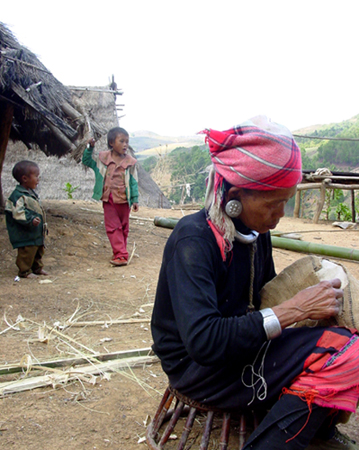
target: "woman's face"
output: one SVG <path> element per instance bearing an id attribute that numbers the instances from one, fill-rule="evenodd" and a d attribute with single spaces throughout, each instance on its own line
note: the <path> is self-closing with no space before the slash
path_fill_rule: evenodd
<path id="1" fill-rule="evenodd" d="M 243 208 L 239 218 L 247 227 L 260 233 L 265 233 L 277 226 L 280 220 L 284 215 L 284 208 L 289 199 L 296 193 L 296 186 L 292 187 L 293 188 L 270 191 L 254 191 L 244 190 L 240 188 L 232 187 L 228 193 L 228 199 L 237 199 L 241 201 Z"/>

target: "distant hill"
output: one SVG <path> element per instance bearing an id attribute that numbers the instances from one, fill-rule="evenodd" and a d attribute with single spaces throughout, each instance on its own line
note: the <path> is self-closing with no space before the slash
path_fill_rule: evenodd
<path id="1" fill-rule="evenodd" d="M 341 122 L 322 125 L 313 125 L 293 132 L 296 140 L 303 152 L 304 149 L 303 162 L 303 169 L 315 170 L 319 167 L 326 167 L 332 170 L 347 171 L 351 171 L 359 166 L 359 141 L 351 140 L 339 140 L 342 139 L 359 139 L 359 114 L 349 119 Z M 297 135 L 311 136 L 314 138 L 301 138 Z M 324 137 L 332 138 L 332 140 L 314 139 L 317 138 L 326 138 Z"/>
<path id="2" fill-rule="evenodd" d="M 203 203 L 205 192 L 205 179 L 207 175 L 206 168 L 211 164 L 208 149 L 204 144 L 204 135 L 177 137 L 162 136 L 146 131 L 139 131 L 130 135 L 130 144 L 135 150 L 135 154 L 143 168 L 150 173 L 152 177 L 165 193 L 171 202 L 179 203 L 183 201 Z M 359 141 L 352 141 L 321 139 L 316 138 L 359 138 L 359 115 L 348 120 L 338 123 L 312 125 L 292 132 L 302 151 L 303 170 L 315 171 L 322 166 L 336 172 L 354 171 L 359 165 Z M 188 183 L 191 187 L 190 194 L 188 198 L 183 186 Z"/>
<path id="3" fill-rule="evenodd" d="M 162 136 L 149 131 L 142 130 L 130 133 L 130 146 L 134 149 L 136 157 L 139 160 L 152 156 L 157 156 L 166 152 L 170 152 L 178 147 L 185 147 L 189 148 L 193 146 L 203 144 L 204 140 L 203 135 L 183 136 L 178 137 Z"/>
<path id="4" fill-rule="evenodd" d="M 315 170 L 319 167 L 326 167 L 335 171 L 352 171 L 359 167 L 359 141 L 352 141 L 336 140 L 341 138 L 354 138 L 359 139 L 359 114 L 349 119 L 338 123 L 322 124 L 313 125 L 296 130 L 291 132 L 296 136 L 297 142 L 303 152 L 303 169 L 308 170 Z M 139 130 L 130 134 L 130 142 L 131 146 L 135 151 L 136 158 L 141 162 L 147 158 L 163 156 L 170 153 L 177 148 L 190 148 L 204 143 L 204 135 L 182 136 L 177 137 L 171 136 L 164 136 L 145 130 Z M 335 140 L 314 139 L 323 137 L 336 138 Z M 314 138 L 301 138 L 297 135 L 311 136 Z"/>

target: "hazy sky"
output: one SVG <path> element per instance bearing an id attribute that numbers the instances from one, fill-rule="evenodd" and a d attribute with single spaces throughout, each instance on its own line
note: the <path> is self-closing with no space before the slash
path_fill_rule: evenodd
<path id="1" fill-rule="evenodd" d="M 118 86 L 125 93 L 118 101 L 126 104 L 120 124 L 129 131 L 147 130 L 166 135 L 194 134 L 204 128 L 225 129 L 257 114 L 266 114 L 274 121 L 284 124 L 293 131 L 304 126 L 341 121 L 359 113 L 359 88 L 358 35 L 359 0 L 353 0 L 180 0 L 105 0 L 94 2 L 79 0 L 31 1 L 18 0 L 11 2 L 1 2 L 0 20 L 8 26 L 18 40 L 37 55 L 43 64 L 65 85 L 90 86 L 106 86 L 113 73 Z"/>

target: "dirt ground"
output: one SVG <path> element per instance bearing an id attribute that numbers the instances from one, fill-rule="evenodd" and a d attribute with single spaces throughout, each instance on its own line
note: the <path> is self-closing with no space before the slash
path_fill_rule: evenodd
<path id="1" fill-rule="evenodd" d="M 0 394 L 5 383 L 14 380 L 25 381 L 29 378 L 25 372 L 18 374 L 3 374 L 1 370 L 5 364 L 18 364 L 25 359 L 35 365 L 37 361 L 83 355 L 149 348 L 152 342 L 149 324 L 163 249 L 171 230 L 152 225 L 154 216 L 179 217 L 192 213 L 187 211 L 142 208 L 130 221 L 129 251 L 134 256 L 127 267 L 112 267 L 109 263 L 111 252 L 103 224 L 102 208 L 98 203 L 73 200 L 47 201 L 42 202 L 47 212 L 49 232 L 44 263 L 49 276 L 16 281 L 15 251 L 11 248 L 6 231 L 4 216 L 0 216 Z M 131 450 L 147 448 L 146 443 L 137 443 L 145 434 L 147 417 L 154 415 L 167 381 L 157 362 L 90 378 L 81 377 L 76 381 L 28 390 L 0 395 L 0 448 L 29 450 L 43 448 L 50 450 L 109 449 Z M 302 219 L 283 218 L 277 229 L 282 232 L 300 232 L 305 241 L 359 249 L 359 230 L 343 230 L 328 223 L 313 224 Z M 281 249 L 273 249 L 277 272 L 305 255 Z M 359 440 L 358 421 L 354 416 L 342 430 Z M 342 264 L 359 279 L 359 263 L 340 260 Z M 83 326 L 60 327 L 70 318 L 86 322 Z M 112 323 L 121 319 L 142 319 L 142 322 Z M 16 325 L 19 315 L 25 320 Z M 55 323 L 57 328 L 51 331 Z"/>

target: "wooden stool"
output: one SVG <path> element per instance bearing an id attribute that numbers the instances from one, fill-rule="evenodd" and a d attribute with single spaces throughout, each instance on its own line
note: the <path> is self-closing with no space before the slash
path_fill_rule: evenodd
<path id="1" fill-rule="evenodd" d="M 154 418 L 148 426 L 146 433 L 146 442 L 151 450 L 163 450 L 167 443 L 170 448 L 170 436 L 176 432 L 182 433 L 177 446 L 175 448 L 172 440 L 172 448 L 179 450 L 183 450 L 192 431 L 191 439 L 196 439 L 200 433 L 193 430 L 194 421 L 197 413 L 201 413 L 202 419 L 206 416 L 201 439 L 199 450 L 207 450 L 215 417 L 220 418 L 222 423 L 218 449 L 222 450 L 226 450 L 229 442 L 231 419 L 231 413 L 222 410 L 211 406 L 201 404 L 181 394 L 169 385 L 163 396 Z M 239 424 L 239 429 L 238 450 L 242 449 L 246 440 L 246 418 L 244 414 L 240 414 L 238 422 Z M 179 420 L 181 416 L 186 416 L 185 422 L 184 426 L 180 427 Z M 164 430 L 160 431 L 162 425 L 169 420 L 167 427 Z M 254 415 L 253 428 L 255 428 L 258 424 Z M 170 408 L 174 401 L 174 409 Z M 192 449 L 193 442 L 189 445 Z"/>

